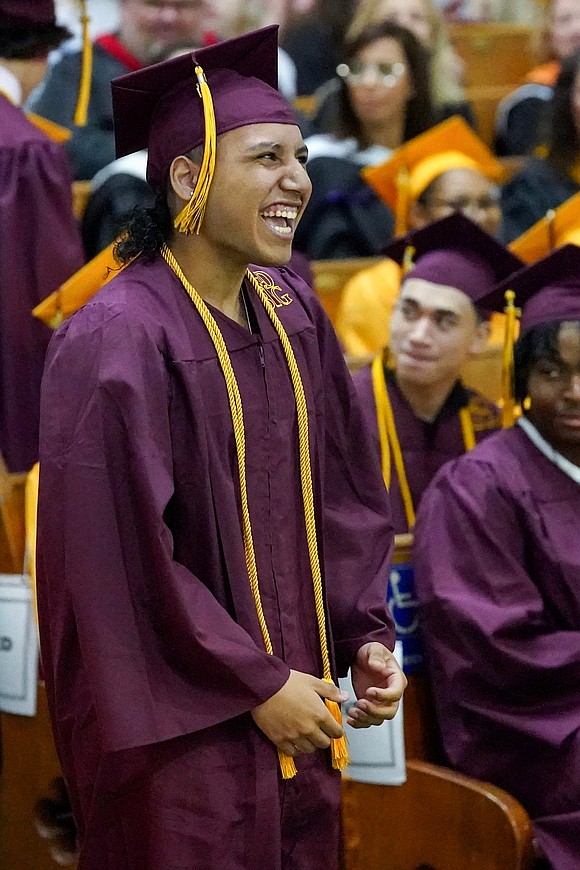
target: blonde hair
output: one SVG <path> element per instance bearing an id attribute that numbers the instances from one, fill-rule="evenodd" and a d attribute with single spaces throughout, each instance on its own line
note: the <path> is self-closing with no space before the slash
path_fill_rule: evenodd
<path id="1" fill-rule="evenodd" d="M 433 0 L 422 0 L 430 26 L 431 38 L 428 48 L 430 59 L 431 94 L 435 106 L 464 101 L 465 91 L 457 76 L 450 75 L 450 69 L 453 65 L 462 66 L 451 44 L 443 16 Z M 386 19 L 381 10 L 384 0 L 360 0 L 358 8 L 347 31 L 346 37 L 348 41 L 356 38 L 369 27 Z"/>

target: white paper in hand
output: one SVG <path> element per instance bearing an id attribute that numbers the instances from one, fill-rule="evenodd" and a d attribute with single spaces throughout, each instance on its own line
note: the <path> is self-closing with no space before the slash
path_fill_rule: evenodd
<path id="1" fill-rule="evenodd" d="M 22 575 L 0 575 L 0 711 L 34 717 L 36 710 L 38 653 L 37 631 L 33 608 L 30 578 Z"/>

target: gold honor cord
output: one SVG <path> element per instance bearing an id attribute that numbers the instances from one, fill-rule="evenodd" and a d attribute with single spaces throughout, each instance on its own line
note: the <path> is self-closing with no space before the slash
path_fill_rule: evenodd
<path id="1" fill-rule="evenodd" d="M 521 309 L 515 307 L 515 294 L 513 290 L 507 289 L 504 295 L 506 305 L 504 309 L 506 320 L 502 358 L 502 428 L 509 428 L 513 426 L 515 417 L 514 381 L 514 348 L 516 325 L 516 321 L 521 314 Z"/>
<path id="2" fill-rule="evenodd" d="M 88 108 L 90 100 L 93 59 L 93 48 L 89 30 L 90 19 L 87 9 L 87 0 L 79 0 L 79 4 L 81 13 L 82 39 L 81 69 L 78 96 L 74 116 L 74 124 L 78 126 L 86 126 L 87 122 Z"/>
<path id="3" fill-rule="evenodd" d="M 386 488 L 390 489 L 391 473 L 391 452 L 394 461 L 409 531 L 412 531 L 415 523 L 415 512 L 392 408 L 385 378 L 383 358 L 381 354 L 373 360 L 371 371 L 381 454 L 381 465 Z M 463 440 L 466 451 L 470 450 L 476 445 L 475 432 L 469 408 L 465 407 L 460 409 L 459 414 Z"/>
<path id="4" fill-rule="evenodd" d="M 262 606 L 247 494 L 245 436 L 242 400 L 225 341 L 214 318 L 200 295 L 187 279 L 170 249 L 165 244 L 161 251 L 163 257 L 181 282 L 197 310 L 212 339 L 225 380 L 232 419 L 237 454 L 242 512 L 242 528 L 246 565 L 251 589 L 265 648 L 268 654 L 273 655 L 273 649 Z M 294 390 L 297 411 L 301 483 L 309 554 L 313 581 L 314 596 L 323 668 L 323 679 L 333 683 L 328 650 L 322 581 L 317 542 L 308 429 L 308 411 L 302 381 L 294 353 L 284 329 L 271 304 L 252 273 L 248 271 L 247 275 L 273 324 L 280 339 L 286 358 Z M 331 741 L 332 766 L 341 770 L 348 762 L 345 736 Z M 293 777 L 297 771 L 293 758 L 278 751 L 282 775 L 285 779 Z M 336 702 L 325 700 L 326 705 L 338 723 L 342 722 L 340 708 Z"/>

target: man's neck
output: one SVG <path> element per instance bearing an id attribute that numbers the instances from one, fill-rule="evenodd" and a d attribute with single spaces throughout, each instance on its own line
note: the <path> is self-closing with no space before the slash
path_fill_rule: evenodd
<path id="1" fill-rule="evenodd" d="M 245 317 L 242 313 L 240 291 L 247 266 L 240 262 L 227 262 L 221 253 L 209 248 L 201 236 L 194 237 L 179 234 L 175 234 L 169 245 L 186 277 L 205 302 L 218 309 L 227 316 L 245 326 Z"/>
<path id="2" fill-rule="evenodd" d="M 456 378 L 435 384 L 419 385 L 399 377 L 395 370 L 395 377 L 398 388 L 418 419 L 427 422 L 433 422 L 448 398 L 456 382 Z"/>

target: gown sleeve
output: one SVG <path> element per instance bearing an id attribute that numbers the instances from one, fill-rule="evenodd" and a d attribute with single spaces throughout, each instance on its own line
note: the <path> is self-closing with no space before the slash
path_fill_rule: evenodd
<path id="1" fill-rule="evenodd" d="M 504 483 L 510 473 L 499 475 L 489 463 L 467 456 L 445 466 L 422 498 L 415 529 L 415 582 L 421 609 L 422 623 L 444 734 L 451 726 L 445 721 L 448 715 L 456 716 L 472 735 L 480 729 L 499 727 L 518 737 L 557 743 L 577 730 L 577 713 L 580 700 L 580 630 L 566 627 L 554 613 L 542 575 L 548 568 L 539 525 L 532 521 L 533 509 L 525 493 Z M 459 764 L 466 747 L 462 741 L 449 739 L 446 748 Z"/>
<path id="2" fill-rule="evenodd" d="M 48 295 L 54 291 L 83 264 L 83 254 L 79 231 L 72 212 L 71 183 L 66 156 L 61 146 L 35 131 L 30 135 L 26 130 L 26 140 L 15 146 L 5 143 L 0 148 L 0 340 L 2 364 L 0 370 L 0 448 L 8 470 L 15 473 L 28 471 L 38 459 L 38 437 L 40 386 L 46 350 L 51 336 L 51 329 L 31 315 L 32 309 Z M 2 114 L 1 122 L 10 125 L 11 118 Z"/>
<path id="3" fill-rule="evenodd" d="M 173 491 L 170 421 L 171 385 L 166 361 L 150 326 L 128 317 L 122 305 L 90 304 L 59 331 L 51 343 L 43 387 L 38 544 L 38 588 L 42 649 L 47 687 L 51 693 L 57 670 L 62 685 L 64 667 L 73 693 L 89 690 L 104 748 L 110 751 L 142 746 L 197 731 L 244 713 L 274 694 L 285 682 L 290 671 L 283 661 L 260 650 L 201 580 L 174 558 L 172 534 L 166 518 Z M 66 717 L 66 710 L 59 710 L 57 701 L 56 717 Z"/>

